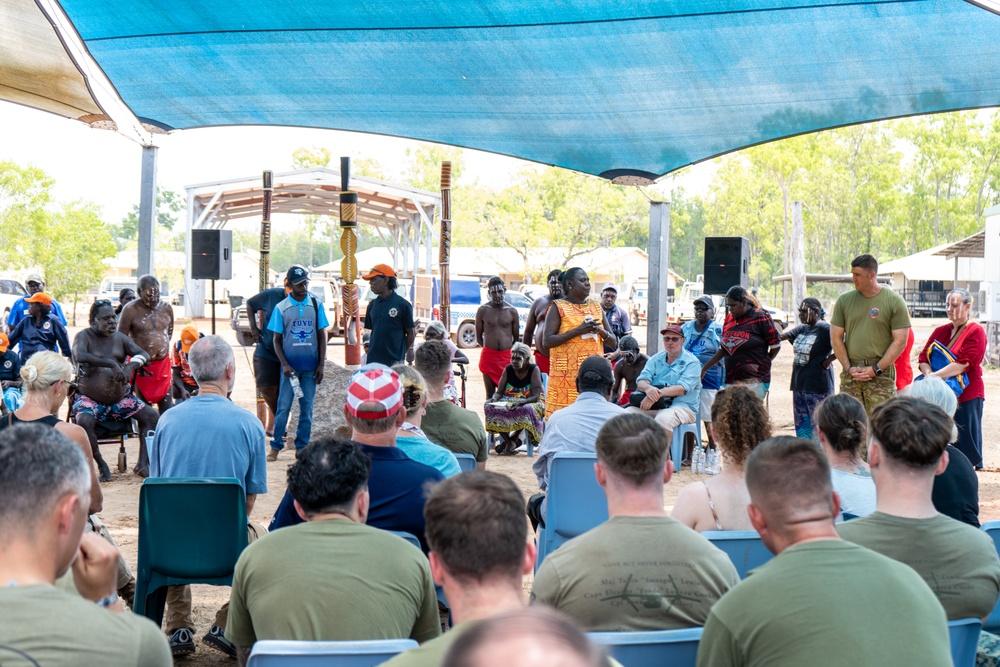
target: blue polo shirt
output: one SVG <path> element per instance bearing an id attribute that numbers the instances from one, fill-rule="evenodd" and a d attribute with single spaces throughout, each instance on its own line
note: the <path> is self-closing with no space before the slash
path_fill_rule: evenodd
<path id="1" fill-rule="evenodd" d="M 702 365 L 711 359 L 720 348 L 722 331 L 721 325 L 714 321 L 709 321 L 706 326 L 701 332 L 697 331 L 695 320 L 689 320 L 682 325 L 682 331 L 685 338 L 684 349 L 696 356 Z M 702 379 L 702 388 L 707 389 L 719 389 L 723 386 L 725 366 L 723 359 L 707 371 Z"/>
<path id="2" fill-rule="evenodd" d="M 657 388 L 679 385 L 685 388 L 685 394 L 673 398 L 671 406 L 687 408 L 697 416 L 700 399 L 701 382 L 700 375 L 702 364 L 692 353 L 682 349 L 680 354 L 672 364 L 667 362 L 666 352 L 662 351 L 652 356 L 647 362 L 637 381 L 645 380 Z"/>
<path id="3" fill-rule="evenodd" d="M 59 347 L 64 357 L 71 358 L 71 351 L 67 329 L 53 312 L 51 313 L 37 326 L 33 317 L 27 317 L 21 320 L 9 335 L 9 346 L 19 345 L 19 355 L 22 366 L 36 351 L 48 350 L 55 352 Z"/>
<path id="4" fill-rule="evenodd" d="M 383 529 L 407 532 L 417 536 L 425 553 L 429 550 L 424 536 L 425 526 L 423 511 L 426 498 L 425 485 L 429 482 L 433 484 L 443 481 L 444 475 L 434 468 L 412 460 L 401 450 L 396 447 L 377 447 L 357 443 L 371 459 L 372 468 L 368 484 L 370 503 L 367 525 Z M 269 531 L 304 522 L 295 511 L 291 493 L 287 489 L 269 527 Z"/>

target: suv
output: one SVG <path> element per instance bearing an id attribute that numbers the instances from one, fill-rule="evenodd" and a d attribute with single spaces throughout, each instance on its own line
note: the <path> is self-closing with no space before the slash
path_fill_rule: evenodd
<path id="1" fill-rule="evenodd" d="M 637 282 L 632 285 L 630 289 L 628 298 L 629 304 L 629 315 L 632 326 L 638 326 L 645 323 L 647 316 L 648 294 L 648 283 L 644 280 L 641 282 Z"/>
<path id="2" fill-rule="evenodd" d="M 480 346 L 476 337 L 475 324 L 475 318 L 478 307 L 473 307 L 466 305 L 452 305 L 451 310 L 451 327 L 455 332 L 457 348 L 471 348 Z M 519 331 L 523 334 L 528 314 L 533 303 L 531 299 L 519 292 L 513 291 L 506 291 L 504 301 L 518 311 Z M 486 289 L 480 289 L 480 306 L 489 303 L 490 299 Z"/>
<path id="3" fill-rule="evenodd" d="M 2 321 L 0 321 L 0 327 L 5 326 L 6 322 L 15 303 L 21 298 L 27 295 L 26 289 L 19 281 L 11 279 L 0 279 L 0 311 L 2 311 Z"/>
<path id="4" fill-rule="evenodd" d="M 310 283 L 309 290 L 310 296 L 314 297 L 326 312 L 330 326 L 328 330 L 328 345 L 336 337 L 341 335 L 340 302 L 339 294 L 326 280 L 317 280 Z M 253 346 L 255 342 L 250 327 L 245 303 L 232 309 L 230 320 L 230 326 L 236 333 L 237 341 L 244 346 Z"/>

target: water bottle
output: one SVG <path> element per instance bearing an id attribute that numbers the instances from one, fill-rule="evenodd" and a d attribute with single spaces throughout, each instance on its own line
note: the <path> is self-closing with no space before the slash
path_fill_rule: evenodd
<path id="1" fill-rule="evenodd" d="M 697 457 L 696 468 L 695 472 L 702 474 L 706 474 L 706 448 L 699 443 L 696 454 Z"/>
<path id="2" fill-rule="evenodd" d="M 301 399 L 304 395 L 302 390 L 300 384 L 299 378 L 293 374 L 290 379 L 290 384 L 292 388 L 294 399 Z"/>
<path id="3" fill-rule="evenodd" d="M 705 473 L 711 475 L 716 475 L 721 472 L 720 465 L 720 456 L 717 448 L 709 450 L 707 464 Z"/>

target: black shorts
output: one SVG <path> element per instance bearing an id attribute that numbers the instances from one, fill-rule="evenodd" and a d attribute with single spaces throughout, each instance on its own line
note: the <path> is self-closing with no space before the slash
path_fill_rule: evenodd
<path id="1" fill-rule="evenodd" d="M 280 386 L 281 366 L 279 362 L 266 359 L 258 356 L 253 356 L 253 362 L 255 377 L 255 382 L 257 387 L 276 387 Z"/>

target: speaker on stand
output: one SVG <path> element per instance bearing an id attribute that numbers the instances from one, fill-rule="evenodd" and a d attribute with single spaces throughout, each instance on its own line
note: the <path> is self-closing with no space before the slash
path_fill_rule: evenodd
<path id="1" fill-rule="evenodd" d="M 215 281 L 220 279 L 227 280 L 232 279 L 232 231 L 217 229 L 196 229 L 191 232 L 191 245 L 192 249 L 191 264 L 191 279 L 205 280 L 211 280 L 212 335 L 216 334 L 216 304 Z"/>

